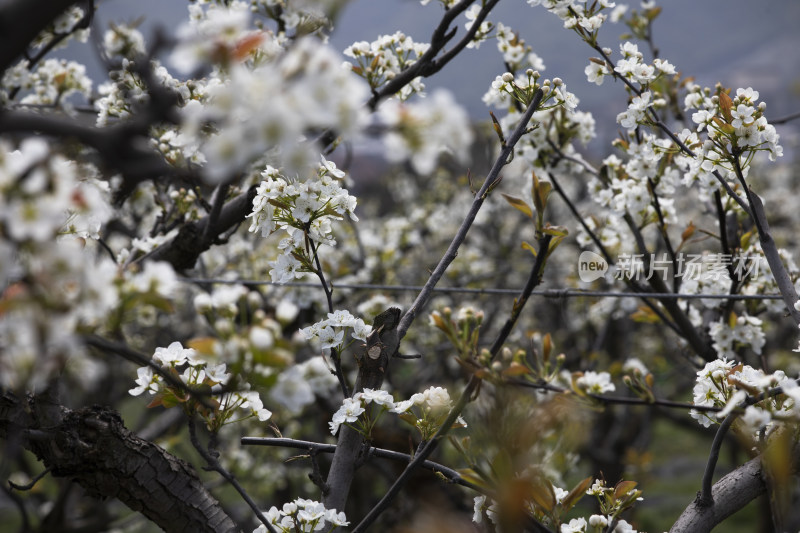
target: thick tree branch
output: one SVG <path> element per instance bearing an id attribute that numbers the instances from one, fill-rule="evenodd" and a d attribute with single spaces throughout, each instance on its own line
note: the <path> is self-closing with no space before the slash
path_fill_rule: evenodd
<path id="1" fill-rule="evenodd" d="M 238 532 L 235 524 L 205 487 L 190 464 L 168 453 L 162 448 L 131 433 L 116 412 L 107 408 L 96 406 L 73 411 L 40 396 L 30 397 L 26 402 L 6 392 L 0 398 L 0 437 L 8 443 L 16 443 L 33 452 L 56 477 L 66 477 L 79 484 L 94 498 L 115 497 L 132 509 L 140 512 L 168 533 Z"/>
<path id="2" fill-rule="evenodd" d="M 201 219 L 187 224 L 180 229 L 176 237 L 147 254 L 138 259 L 137 262 L 149 261 L 165 261 L 169 263 L 177 270 L 184 270 L 193 268 L 200 255 L 212 246 L 220 235 L 244 221 L 252 209 L 252 202 L 256 192 L 256 187 L 251 187 L 224 205 L 216 215 L 212 213 Z"/>
<path id="3" fill-rule="evenodd" d="M 686 508 L 670 530 L 670 533 L 704 533 L 709 532 L 718 524 L 741 509 L 753 500 L 765 493 L 767 489 L 760 456 L 749 461 L 732 472 L 723 477 L 713 486 L 712 493 L 713 503 L 705 506 L 698 498 Z"/>
<path id="4" fill-rule="evenodd" d="M 75 0 L 5 0 L 0 5 L 0 35 L 2 35 L 2 46 L 0 46 L 0 72 L 5 71 L 19 57 L 24 54 L 32 40 L 57 17 L 69 7 L 78 2 Z"/>

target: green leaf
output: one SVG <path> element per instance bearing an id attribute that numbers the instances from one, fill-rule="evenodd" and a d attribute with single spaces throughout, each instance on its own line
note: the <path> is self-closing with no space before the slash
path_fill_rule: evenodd
<path id="1" fill-rule="evenodd" d="M 480 474 L 471 468 L 456 470 L 462 479 L 482 488 L 489 490 L 492 488 L 484 479 Z"/>
<path id="2" fill-rule="evenodd" d="M 568 235 L 568 229 L 564 226 L 547 226 L 542 229 L 543 233 L 551 235 L 555 237 L 564 237 Z"/>
<path id="3" fill-rule="evenodd" d="M 501 193 L 502 195 L 511 206 L 517 209 L 523 213 L 530 218 L 532 217 L 532 211 L 530 207 L 522 200 L 518 198 L 508 195 L 504 193 Z"/>
<path id="4" fill-rule="evenodd" d="M 526 249 L 530 251 L 534 256 L 534 257 L 537 256 L 537 252 L 534 246 L 529 243 L 523 240 L 522 245 L 521 245 L 523 249 Z"/>
<path id="5" fill-rule="evenodd" d="M 511 457 L 507 451 L 500 449 L 495 455 L 490 467 L 498 480 L 510 480 L 513 476 L 513 468 L 512 464 L 513 462 Z"/>

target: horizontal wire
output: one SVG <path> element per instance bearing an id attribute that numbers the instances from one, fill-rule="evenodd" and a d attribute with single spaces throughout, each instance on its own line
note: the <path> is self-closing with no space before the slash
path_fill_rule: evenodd
<path id="1" fill-rule="evenodd" d="M 606 291 L 594 291 L 570 288 L 534 290 L 532 295 L 548 298 L 587 297 L 591 298 L 614 297 L 619 298 L 623 297 L 665 299 L 688 299 L 753 300 L 778 300 L 783 298 L 780 294 L 706 294 Z M 236 284 L 246 286 L 260 286 L 267 285 L 274 286 L 316 288 L 320 287 L 319 282 L 292 282 L 280 283 L 263 280 L 234 280 L 218 278 L 206 278 L 178 277 L 180 281 L 188 283 L 207 284 Z M 344 283 L 329 282 L 332 288 L 354 290 L 379 290 L 393 292 L 419 292 L 423 286 Z M 433 291 L 443 293 L 452 293 L 502 295 L 514 296 L 519 295 L 520 289 L 484 288 L 435 287 Z"/>

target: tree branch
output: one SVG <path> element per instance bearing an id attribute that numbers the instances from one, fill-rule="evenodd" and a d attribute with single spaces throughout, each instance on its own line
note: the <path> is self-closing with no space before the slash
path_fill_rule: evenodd
<path id="1" fill-rule="evenodd" d="M 4 1 L 0 7 L 0 33 L 3 37 L 3 44 L 0 48 L 0 72 L 4 72 L 19 57 L 24 54 L 32 40 L 63 12 L 78 1 L 74 0 L 18 0 L 16 1 Z"/>
<path id="2" fill-rule="evenodd" d="M 244 437 L 240 440 L 242 445 L 252 445 L 285 447 L 306 450 L 311 450 L 323 453 L 334 453 L 338 445 L 330 444 L 325 444 L 309 441 L 286 438 L 272 438 Z M 446 466 L 432 461 L 427 460 L 422 463 L 420 467 L 445 476 L 448 481 L 471 489 L 481 493 L 486 493 L 484 489 L 466 480 L 456 471 Z M 371 447 L 366 452 L 368 456 L 382 458 L 407 463 L 414 459 L 411 455 L 383 448 Z"/>
<path id="3" fill-rule="evenodd" d="M 447 250 L 433 271 L 414 302 L 402 318 L 398 327 L 398 335 L 401 340 L 417 316 L 427 303 L 431 296 L 434 288 L 456 256 L 483 203 L 487 196 L 487 192 L 497 183 L 501 170 L 508 162 L 518 141 L 527 131 L 527 126 L 533 114 L 539 106 L 543 96 L 543 92 L 540 88 L 536 93 L 531 103 L 501 151 L 482 186 L 477 193 L 469 210 Z"/>
<path id="4" fill-rule="evenodd" d="M 463 0 L 446 11 L 439 24 L 433 32 L 428 50 L 414 63 L 382 87 L 379 91 L 375 91 L 367 104 L 373 111 L 381 100 L 396 93 L 418 76 L 427 77 L 439 71 L 450 61 L 463 50 L 474 37 L 483 21 L 499 0 L 490 0 L 484 4 L 471 27 L 463 38 L 457 43 L 455 47 L 437 59 L 436 56 L 455 35 L 456 29 L 449 30 L 450 25 L 457 16 L 466 10 L 475 0 Z"/>
<path id="5" fill-rule="evenodd" d="M 23 402 L 8 392 L 0 396 L 0 438 L 16 443 L 34 453 L 55 477 L 66 477 L 79 484 L 92 496 L 98 498 L 115 497 L 132 509 L 140 512 L 168 533 L 202 533 L 237 532 L 238 528 L 216 500 L 206 489 L 191 465 L 152 443 L 136 436 L 125 427 L 118 413 L 108 408 L 96 406 L 73 411 L 40 396 L 34 396 Z"/>
<path id="6" fill-rule="evenodd" d="M 713 503 L 709 505 L 704 505 L 697 499 L 686 508 L 670 530 L 670 533 L 707 533 L 728 517 L 740 510 L 751 501 L 765 493 L 767 488 L 763 476 L 764 474 L 760 456 L 751 460 L 725 476 L 713 485 L 712 494 Z"/>
<path id="7" fill-rule="evenodd" d="M 257 188 L 253 186 L 224 205 L 216 216 L 212 213 L 199 220 L 187 224 L 182 227 L 176 237 L 136 260 L 139 263 L 147 260 L 154 261 L 165 261 L 169 263 L 177 270 L 184 270 L 193 268 L 199 256 L 213 245 L 219 235 L 245 220 L 246 216 L 252 209 L 252 203 Z"/>

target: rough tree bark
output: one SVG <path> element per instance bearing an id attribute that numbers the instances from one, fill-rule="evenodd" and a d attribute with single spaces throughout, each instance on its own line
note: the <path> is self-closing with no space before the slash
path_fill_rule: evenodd
<path id="1" fill-rule="evenodd" d="M 132 509 L 140 512 L 168 533 L 226 533 L 240 530 L 202 483 L 192 466 L 151 442 L 139 438 L 125 427 L 118 413 L 108 408 L 97 406 L 72 410 L 54 403 L 45 396 L 31 396 L 24 400 L 5 392 L 0 397 L 0 437 L 7 446 L 21 446 L 33 452 L 55 477 L 66 477 L 79 484 L 92 496 L 102 499 L 115 497 Z"/>
<path id="2" fill-rule="evenodd" d="M 767 487 L 762 472 L 761 456 L 758 456 L 721 478 L 712 488 L 713 503 L 708 506 L 701 505 L 698 500 L 689 505 L 670 529 L 670 533 L 702 533 L 709 532 L 718 524 L 741 509 L 750 502 L 765 493 Z"/>

